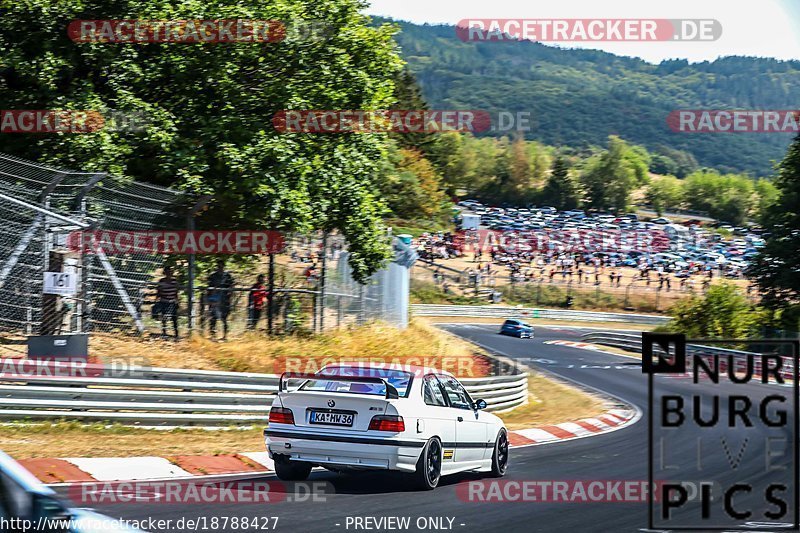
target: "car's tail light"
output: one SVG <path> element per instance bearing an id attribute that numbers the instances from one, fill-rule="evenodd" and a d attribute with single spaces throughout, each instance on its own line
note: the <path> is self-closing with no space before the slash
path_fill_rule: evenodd
<path id="1" fill-rule="evenodd" d="M 396 432 L 401 432 L 405 431 L 405 425 L 402 416 L 382 415 L 376 415 L 371 419 L 368 430 Z"/>
<path id="2" fill-rule="evenodd" d="M 269 423 L 275 423 L 288 424 L 295 425 L 293 413 L 290 409 L 281 407 L 271 407 L 269 414 Z"/>

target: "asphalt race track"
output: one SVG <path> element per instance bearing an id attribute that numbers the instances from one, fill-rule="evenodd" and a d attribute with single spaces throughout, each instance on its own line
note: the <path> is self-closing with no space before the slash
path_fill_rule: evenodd
<path id="1" fill-rule="evenodd" d="M 264 504 L 170 505 L 155 503 L 97 505 L 96 510 L 113 517 L 142 520 L 151 517 L 156 519 L 205 518 L 208 531 L 243 531 L 234 527 L 210 529 L 210 517 L 278 517 L 275 531 L 312 532 L 383 530 L 451 530 L 467 532 L 647 531 L 648 503 L 524 502 L 470 502 L 458 497 L 457 484 L 482 478 L 469 474 L 445 477 L 434 492 L 415 492 L 396 476 L 374 473 L 346 476 L 316 470 L 308 481 L 324 481 L 333 492 L 323 501 L 288 501 Z M 792 417 L 787 427 L 765 429 L 762 423 L 732 432 L 726 427 L 703 429 L 703 440 L 698 444 L 698 429 L 689 425 L 667 435 L 655 478 L 662 481 L 693 480 L 713 482 L 714 499 L 710 505 L 710 521 L 699 521 L 700 501 L 691 502 L 672 517 L 685 525 L 707 524 L 762 531 L 781 531 L 780 526 L 763 524 L 765 511 L 776 511 L 778 507 L 765 501 L 763 488 L 773 479 L 791 480 Z M 579 340 L 581 330 L 537 327 L 535 339 L 517 339 L 498 335 L 496 325 L 451 325 L 444 328 L 505 356 L 524 360 L 544 371 L 607 393 L 646 412 L 647 404 L 647 381 L 637 361 L 632 358 L 543 343 L 555 339 Z M 637 422 L 613 432 L 576 440 L 511 449 L 509 472 L 503 480 L 623 480 L 646 481 L 648 477 L 647 414 Z M 738 493 L 733 500 L 737 509 L 753 512 L 747 518 L 734 521 L 722 514 L 722 488 L 745 480 L 754 486 L 752 493 Z M 746 395 L 753 400 L 752 418 L 757 419 L 759 400 L 780 386 L 719 384 L 711 392 Z M 687 379 L 658 377 L 657 392 L 681 392 L 690 399 L 699 389 Z M 381 527 L 375 522 L 353 522 L 356 517 L 412 517 L 408 528 Z M 443 518 L 437 529 L 436 524 L 417 529 L 416 518 Z M 791 524 L 796 506 L 789 504 L 786 516 L 776 521 Z M 781 498 L 788 502 L 798 499 L 791 484 Z M 785 471 L 768 470 L 769 456 L 774 457 L 773 468 L 790 465 Z M 720 419 L 722 427 L 727 423 L 727 409 L 723 407 Z M 274 480 L 271 474 L 260 479 Z"/>

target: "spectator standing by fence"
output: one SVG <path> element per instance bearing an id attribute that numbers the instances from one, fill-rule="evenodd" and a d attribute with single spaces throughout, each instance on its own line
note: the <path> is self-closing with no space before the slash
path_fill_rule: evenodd
<path id="1" fill-rule="evenodd" d="M 168 318 L 172 321 L 174 337 L 178 338 L 177 308 L 178 306 L 178 293 L 179 287 L 177 279 L 173 276 L 173 272 L 171 266 L 167 266 L 163 268 L 164 277 L 157 283 L 156 305 L 161 317 L 162 327 L 162 336 L 166 337 L 167 322 Z"/>
<path id="2" fill-rule="evenodd" d="M 248 296 L 248 329 L 254 330 L 262 315 L 266 303 L 268 299 L 268 292 L 265 285 L 265 276 L 261 274 L 257 276 L 256 283 L 250 289 Z"/>
<path id="3" fill-rule="evenodd" d="M 210 332 L 212 338 L 216 338 L 216 329 L 217 321 L 221 320 L 223 324 L 223 340 L 227 340 L 228 328 L 228 317 L 230 313 L 231 293 L 234 286 L 234 280 L 231 274 L 225 270 L 225 262 L 221 259 L 217 264 L 217 270 L 212 273 L 208 279 L 208 291 L 207 302 L 209 307 L 210 319 Z"/>

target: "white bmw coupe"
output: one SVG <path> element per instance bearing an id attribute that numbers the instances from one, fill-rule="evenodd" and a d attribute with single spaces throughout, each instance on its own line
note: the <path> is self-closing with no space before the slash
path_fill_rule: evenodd
<path id="1" fill-rule="evenodd" d="M 429 490 L 437 486 L 441 476 L 466 471 L 485 472 L 496 478 L 505 475 L 508 462 L 508 435 L 501 419 L 482 410 L 488 405 L 482 400 L 473 401 L 461 383 L 450 373 L 415 367 L 399 369 L 380 369 L 355 363 L 330 365 L 311 375 L 284 373 L 280 380 L 279 392 L 269 414 L 269 427 L 264 431 L 267 450 L 274 462 L 277 476 L 286 481 L 307 479 L 313 466 L 322 466 L 334 471 L 363 470 L 395 470 L 411 474 L 419 488 Z M 299 382 L 299 388 L 288 390 L 289 381 Z"/>

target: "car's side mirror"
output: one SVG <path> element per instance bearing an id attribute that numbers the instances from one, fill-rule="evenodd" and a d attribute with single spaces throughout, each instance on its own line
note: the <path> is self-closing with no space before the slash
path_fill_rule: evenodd
<path id="1" fill-rule="evenodd" d="M 473 405 L 475 410 L 481 410 L 486 409 L 488 405 L 486 401 L 482 399 L 479 399 L 475 401 Z"/>

